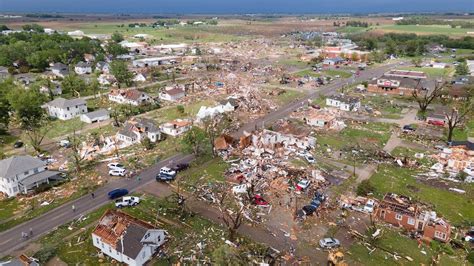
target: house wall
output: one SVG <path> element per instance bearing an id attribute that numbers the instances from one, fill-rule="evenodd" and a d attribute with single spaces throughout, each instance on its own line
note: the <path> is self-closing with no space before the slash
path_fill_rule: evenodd
<path id="1" fill-rule="evenodd" d="M 410 95 L 414 89 L 401 87 L 397 88 L 387 88 L 381 87 L 376 84 L 369 84 L 367 90 L 369 92 L 386 94 L 395 95 Z"/>
<path id="2" fill-rule="evenodd" d="M 77 105 L 79 106 L 69 107 L 64 109 L 53 106 L 49 106 L 47 107 L 48 113 L 50 116 L 55 117 L 61 120 L 68 120 L 78 116 L 82 114 L 87 113 L 87 106 L 85 105 Z"/>
<path id="3" fill-rule="evenodd" d="M 448 242 L 450 239 L 451 232 L 450 227 L 446 228 L 441 225 L 435 224 L 433 225 L 426 225 L 423 232 L 423 236 L 429 238 L 437 240 L 443 242 Z"/>
<path id="4" fill-rule="evenodd" d="M 110 116 L 108 115 L 106 115 L 94 118 L 94 120 L 91 120 L 87 115 L 83 114 L 82 116 L 81 114 L 80 120 L 86 123 L 92 123 L 104 121 L 110 119 Z"/>
<path id="5" fill-rule="evenodd" d="M 376 216 L 380 219 L 388 223 L 398 226 L 400 226 L 408 230 L 415 230 L 416 228 L 416 218 L 405 214 L 400 214 L 387 209 L 380 209 L 378 210 L 377 211 Z"/>
<path id="6" fill-rule="evenodd" d="M 15 179 L 10 179 L 2 177 L 0 177 L 0 191 L 6 194 L 10 197 L 16 196 L 18 194 L 23 192 L 19 190 L 21 189 L 19 187 L 19 182 L 27 177 L 31 176 L 31 175 L 45 171 L 47 168 L 45 165 L 44 167 L 34 168 L 24 172 L 16 175 Z"/>

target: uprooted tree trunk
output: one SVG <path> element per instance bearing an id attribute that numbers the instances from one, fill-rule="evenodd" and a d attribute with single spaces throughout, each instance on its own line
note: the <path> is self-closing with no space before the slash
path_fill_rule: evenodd
<path id="1" fill-rule="evenodd" d="M 425 92 L 421 86 L 421 80 L 419 80 L 412 93 L 412 98 L 418 103 L 420 110 L 421 113 L 425 113 L 430 104 L 437 98 L 441 96 L 443 91 L 443 89 L 446 83 L 444 82 L 436 82 L 435 86 L 431 92 L 430 92 L 428 88 Z"/>
<path id="2" fill-rule="evenodd" d="M 218 207 L 221 214 L 220 218 L 225 225 L 228 232 L 229 241 L 234 242 L 236 238 L 237 231 L 242 224 L 243 218 L 243 210 L 244 206 L 240 207 L 238 211 L 234 211 L 229 207 L 230 203 L 226 203 L 226 199 L 228 195 L 227 193 L 222 193 L 220 198 L 218 202 L 219 206 Z"/>

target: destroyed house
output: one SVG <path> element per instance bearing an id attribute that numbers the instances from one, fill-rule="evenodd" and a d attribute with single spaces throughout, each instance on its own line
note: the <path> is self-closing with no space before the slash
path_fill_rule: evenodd
<path id="1" fill-rule="evenodd" d="M 260 141 L 264 146 L 268 146 L 283 145 L 284 147 L 295 146 L 301 149 L 310 149 L 316 146 L 316 138 L 308 136 L 298 136 L 291 134 L 287 134 L 268 130 L 264 130 L 261 136 Z M 259 141 L 257 136 L 254 137 L 257 137 L 253 139 L 252 142 L 254 146 L 259 146 Z"/>
<path id="2" fill-rule="evenodd" d="M 391 193 L 387 193 L 375 211 L 375 217 L 378 219 L 396 226 L 401 227 L 409 231 L 420 233 L 425 239 L 430 240 L 434 239 L 440 241 L 445 242 L 449 241 L 451 233 L 451 227 L 447 222 L 440 218 L 436 217 L 436 213 L 428 211 L 422 210 L 418 204 L 414 202 L 408 197 Z"/>
<path id="3" fill-rule="evenodd" d="M 130 104 L 136 106 L 142 105 L 148 103 L 152 100 L 149 95 L 144 92 L 134 89 L 130 89 L 132 90 L 113 90 L 109 93 L 108 98 L 111 101 L 121 104 Z"/>
<path id="4" fill-rule="evenodd" d="M 121 212 L 113 210 L 108 210 L 103 215 L 92 233 L 92 237 L 93 245 L 106 255 L 120 262 L 130 265 L 144 265 L 158 251 L 159 247 L 163 245 L 166 239 L 166 235 L 164 230 L 157 229 L 152 225 Z"/>
<path id="5" fill-rule="evenodd" d="M 328 106 L 335 107 L 343 111 L 356 111 L 361 108 L 361 103 L 359 99 L 354 97 L 350 97 L 342 95 L 335 95 L 337 96 L 333 96 L 326 98 L 326 105 Z"/>

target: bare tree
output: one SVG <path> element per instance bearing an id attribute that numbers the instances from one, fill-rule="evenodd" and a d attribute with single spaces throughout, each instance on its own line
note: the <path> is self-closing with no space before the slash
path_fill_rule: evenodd
<path id="1" fill-rule="evenodd" d="M 446 84 L 446 82 L 441 82 L 437 81 L 434 86 L 433 90 L 429 91 L 429 89 L 427 90 L 422 90 L 421 85 L 420 87 L 421 81 L 420 79 L 415 87 L 412 93 L 412 98 L 418 103 L 421 113 L 425 113 L 428 107 L 435 99 L 440 97 Z"/>
<path id="2" fill-rule="evenodd" d="M 73 137 L 68 137 L 68 139 L 70 143 L 71 152 L 70 156 L 72 160 L 72 163 L 75 169 L 75 171 L 78 175 L 82 170 L 82 165 L 86 157 L 86 153 L 81 154 L 81 144 L 80 139 L 77 137 L 75 129 L 72 136 Z"/>
<path id="3" fill-rule="evenodd" d="M 224 114 L 220 115 L 217 115 L 213 117 L 208 117 L 204 119 L 203 120 L 203 126 L 210 143 L 210 144 L 212 148 L 212 153 L 214 157 L 217 156 L 214 145 L 215 145 L 215 139 L 217 138 L 224 133 L 229 128 L 232 123 L 232 121 L 230 117 Z"/>
<path id="4" fill-rule="evenodd" d="M 238 210 L 234 210 L 229 206 L 234 202 L 229 202 L 226 200 L 228 197 L 228 193 L 222 193 L 220 199 L 218 203 L 218 207 L 221 214 L 220 218 L 223 222 L 227 228 L 229 241 L 234 242 L 236 238 L 237 229 L 238 230 L 242 224 L 244 216 L 243 217 L 244 206 L 241 206 Z"/>
<path id="5" fill-rule="evenodd" d="M 467 117 L 472 113 L 473 113 L 474 106 L 472 101 L 469 101 L 464 103 L 461 107 L 452 107 L 450 111 L 445 112 L 445 115 L 447 122 L 448 129 L 447 134 L 447 142 L 451 142 L 453 137 L 454 129 L 465 121 L 466 117 Z"/>

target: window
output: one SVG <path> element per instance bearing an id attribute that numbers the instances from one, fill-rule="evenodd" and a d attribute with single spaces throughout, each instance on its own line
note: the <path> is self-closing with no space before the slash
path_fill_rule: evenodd
<path id="1" fill-rule="evenodd" d="M 415 219 L 411 218 L 409 218 L 407 223 L 410 225 L 414 225 L 415 223 Z"/>
<path id="2" fill-rule="evenodd" d="M 395 218 L 398 220 L 402 220 L 402 215 L 400 214 L 396 214 Z"/>
<path id="3" fill-rule="evenodd" d="M 96 238 L 96 243 L 99 244 L 100 243 L 99 238 Z"/>
<path id="4" fill-rule="evenodd" d="M 446 234 L 442 232 L 436 231 L 435 232 L 435 237 L 443 240 L 446 239 Z"/>

